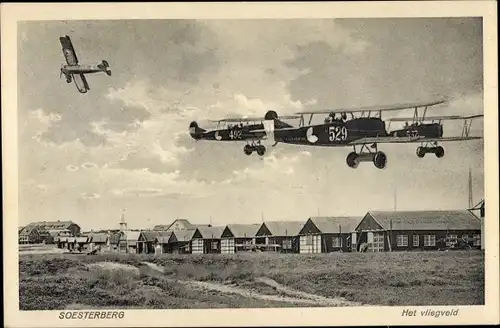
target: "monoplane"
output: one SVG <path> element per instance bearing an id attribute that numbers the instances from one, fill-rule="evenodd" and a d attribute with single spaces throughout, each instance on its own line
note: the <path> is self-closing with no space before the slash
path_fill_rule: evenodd
<path id="1" fill-rule="evenodd" d="M 62 46 L 62 50 L 67 63 L 67 65 L 62 65 L 60 71 L 60 78 L 64 73 L 67 83 L 74 81 L 77 88 L 80 93 L 86 93 L 90 88 L 85 76 L 87 74 L 102 72 L 106 73 L 109 76 L 111 76 L 111 70 L 107 61 L 102 59 L 102 63 L 93 65 L 80 65 L 70 37 L 68 35 L 59 38 Z"/>

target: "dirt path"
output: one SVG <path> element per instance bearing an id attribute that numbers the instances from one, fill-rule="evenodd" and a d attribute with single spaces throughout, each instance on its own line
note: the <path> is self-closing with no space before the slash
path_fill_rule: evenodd
<path id="1" fill-rule="evenodd" d="M 258 282 L 264 283 L 289 296 L 271 295 L 262 294 L 255 291 L 240 288 L 211 282 L 168 279 L 187 286 L 205 290 L 217 291 L 223 293 L 232 294 L 236 294 L 244 297 L 264 300 L 290 303 L 297 304 L 307 304 L 321 306 L 348 306 L 359 305 L 356 303 L 347 301 L 341 298 L 335 299 L 328 298 L 317 295 L 311 294 L 290 289 L 267 277 L 263 277 L 255 279 Z M 141 262 L 157 272 L 164 272 L 164 268 L 153 263 L 145 262 Z"/>
<path id="2" fill-rule="evenodd" d="M 255 279 L 258 282 L 260 282 L 272 287 L 281 292 L 293 296 L 306 299 L 313 300 L 317 302 L 321 302 L 322 304 L 326 304 L 334 306 L 338 306 L 340 305 L 345 306 L 349 305 L 350 306 L 357 306 L 362 305 L 356 302 L 347 301 L 343 298 L 338 297 L 333 299 L 318 295 L 299 291 L 289 288 L 280 284 L 274 280 L 267 277 L 260 277 Z"/>

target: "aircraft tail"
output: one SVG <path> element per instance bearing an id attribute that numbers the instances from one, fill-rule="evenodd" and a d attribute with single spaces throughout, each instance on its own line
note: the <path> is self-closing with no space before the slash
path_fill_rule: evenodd
<path id="1" fill-rule="evenodd" d="M 203 129 L 198 126 L 197 122 L 194 121 L 190 123 L 189 128 L 189 133 L 192 138 L 196 140 L 202 139 L 201 138 L 204 132 L 206 132 L 207 131 Z"/>
<path id="2" fill-rule="evenodd" d="M 271 120 L 269 121 L 274 121 L 274 128 L 278 129 L 283 128 L 289 128 L 293 126 L 289 124 L 280 120 L 276 111 L 271 110 L 266 113 L 264 118 L 265 118 L 266 121 Z"/>
<path id="3" fill-rule="evenodd" d="M 102 63 L 97 66 L 104 71 L 108 76 L 111 76 L 111 70 L 109 66 L 109 64 L 106 60 L 102 60 Z"/>

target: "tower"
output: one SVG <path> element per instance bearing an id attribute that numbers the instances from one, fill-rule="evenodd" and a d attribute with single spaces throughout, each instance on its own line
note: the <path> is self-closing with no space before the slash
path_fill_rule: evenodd
<path id="1" fill-rule="evenodd" d="M 122 231 L 126 231 L 127 229 L 127 224 L 125 220 L 125 216 L 124 214 L 125 210 L 122 210 L 120 225 L 120 230 Z"/>

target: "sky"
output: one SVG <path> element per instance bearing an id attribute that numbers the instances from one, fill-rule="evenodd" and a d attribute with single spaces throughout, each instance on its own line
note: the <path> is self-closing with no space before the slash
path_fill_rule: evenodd
<path id="1" fill-rule="evenodd" d="M 399 103 L 447 97 L 448 103 L 429 110 L 432 115 L 462 115 L 483 113 L 483 77 L 482 22 L 480 18 L 392 19 L 368 19 L 304 20 L 147 20 L 23 22 L 18 25 L 19 225 L 41 220 L 73 220 L 85 230 L 117 228 L 123 212 L 130 228 L 145 229 L 181 218 L 200 224 L 257 223 L 274 220 L 305 221 L 309 216 L 361 215 L 373 210 L 407 210 L 464 209 L 468 207 L 468 171 L 472 169 L 474 203 L 484 198 L 483 140 L 443 144 L 446 154 L 440 160 L 431 154 L 420 160 L 415 153 L 418 144 L 378 145 L 388 156 L 387 169 L 379 170 L 370 163 L 363 163 L 356 169 L 348 168 L 345 159 L 351 148 L 320 148 L 279 144 L 263 157 L 244 155 L 242 143 L 195 142 L 188 134 L 189 123 L 194 120 L 207 129 L 207 121 L 232 116 L 263 116 L 268 109 L 275 109 L 280 115 L 305 110 Z M 74 86 L 58 76 L 61 64 L 65 63 L 58 38 L 64 35 L 70 35 L 81 64 L 92 64 L 107 59 L 113 72 L 110 77 L 102 73 L 87 75 L 91 90 L 86 94 L 79 94 Z M 445 122 L 445 137 L 461 134 L 461 122 Z M 483 135 L 483 121 L 474 121 L 470 134 Z M 412 116 L 411 110 L 392 115 Z"/>

